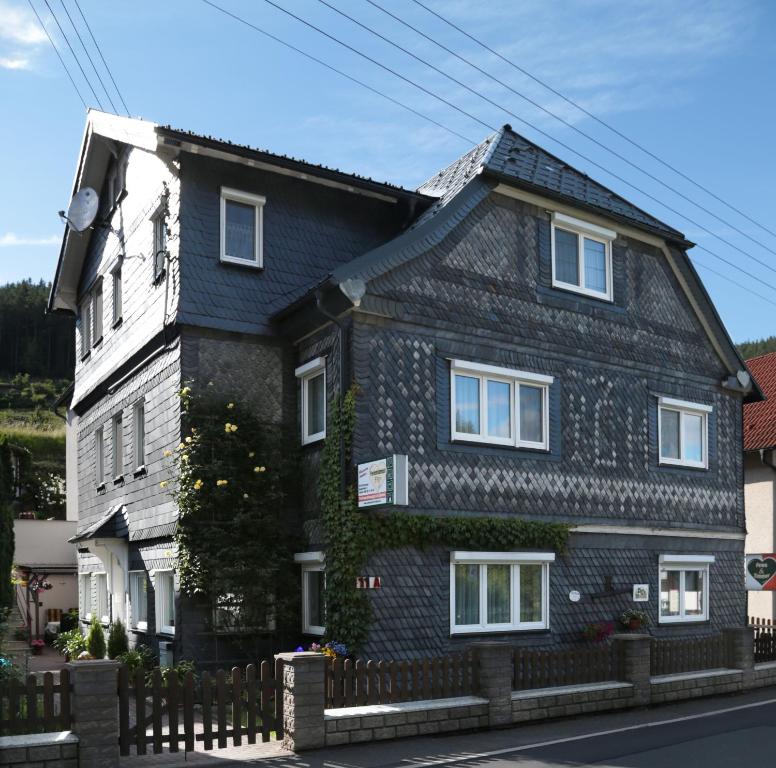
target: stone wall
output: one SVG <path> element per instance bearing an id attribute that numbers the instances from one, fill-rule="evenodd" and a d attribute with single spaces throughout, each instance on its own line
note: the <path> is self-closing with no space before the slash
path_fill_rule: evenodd
<path id="1" fill-rule="evenodd" d="M 633 684 L 613 681 L 610 682 L 576 685 L 512 692 L 512 723 L 519 723 L 557 717 L 564 717 L 603 711 L 609 711 L 633 706 L 634 695 Z"/>
<path id="2" fill-rule="evenodd" d="M 0 737 L 0 764 L 5 768 L 62 768 L 78 768 L 78 738 L 69 731 Z"/>

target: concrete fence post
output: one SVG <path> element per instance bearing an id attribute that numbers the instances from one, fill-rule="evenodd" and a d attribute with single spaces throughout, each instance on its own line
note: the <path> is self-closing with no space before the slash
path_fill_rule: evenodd
<path id="1" fill-rule="evenodd" d="M 649 635 L 629 634 L 616 634 L 613 638 L 612 652 L 619 655 L 620 665 L 620 680 L 633 684 L 633 706 L 639 706 L 649 705 L 651 700 L 651 645 L 652 639 Z"/>
<path id="2" fill-rule="evenodd" d="M 72 685 L 71 706 L 72 732 L 78 736 L 79 768 L 117 768 L 119 764 L 119 733 L 117 679 L 118 662 L 109 660 L 87 660 L 67 664 Z"/>
<path id="3" fill-rule="evenodd" d="M 728 668 L 742 670 L 742 691 L 752 687 L 754 680 L 754 631 L 752 627 L 729 627 L 723 629 L 723 637 L 725 638 L 726 662 Z"/>
<path id="4" fill-rule="evenodd" d="M 325 672 L 326 658 L 323 654 L 312 652 L 292 652 L 279 654 L 274 658 L 283 660 L 283 673 L 282 678 L 284 747 L 294 751 L 300 751 L 325 747 L 325 724 L 324 720 L 325 698 Z"/>
<path id="5" fill-rule="evenodd" d="M 513 671 L 513 648 L 509 643 L 495 642 L 474 643 L 472 647 L 475 652 L 479 678 L 479 695 L 489 700 L 488 715 L 488 723 L 490 727 L 498 727 L 512 724 L 512 702 L 511 698 Z"/>

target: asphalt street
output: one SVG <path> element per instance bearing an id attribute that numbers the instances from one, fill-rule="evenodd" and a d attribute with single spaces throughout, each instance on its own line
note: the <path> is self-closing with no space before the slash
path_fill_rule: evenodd
<path id="1" fill-rule="evenodd" d="M 776 760 L 776 690 L 766 689 L 757 692 L 604 715 L 588 716 L 486 732 L 464 733 L 334 748 L 293 755 L 279 752 L 241 756 L 238 751 L 202 753 L 173 761 L 173 755 L 131 759 L 133 768 L 200 766 L 234 768 L 260 765 L 264 768 L 482 768 L 566 768 L 572 766 L 600 766 L 604 768 L 723 768 L 742 765 L 772 766 Z"/>

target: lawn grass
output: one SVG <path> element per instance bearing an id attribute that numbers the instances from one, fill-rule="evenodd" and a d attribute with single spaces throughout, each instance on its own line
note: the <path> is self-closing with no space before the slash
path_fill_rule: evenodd
<path id="1" fill-rule="evenodd" d="M 51 412 L 44 410 L 31 411 L 5 409 L 0 411 L 0 433 L 6 435 L 9 441 L 30 451 L 35 462 L 53 462 L 64 465 L 65 449 L 65 422 Z"/>

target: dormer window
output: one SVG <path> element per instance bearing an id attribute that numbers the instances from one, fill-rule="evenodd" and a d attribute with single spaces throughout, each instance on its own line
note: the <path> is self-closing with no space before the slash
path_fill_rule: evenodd
<path id="1" fill-rule="evenodd" d="M 612 302 L 612 242 L 616 236 L 616 232 L 560 213 L 554 213 L 552 219 L 552 286 Z"/>
<path id="2" fill-rule="evenodd" d="M 221 188 L 221 200 L 220 261 L 256 267 L 262 267 L 262 239 L 263 209 L 266 199 L 262 196 L 227 188 Z"/>

